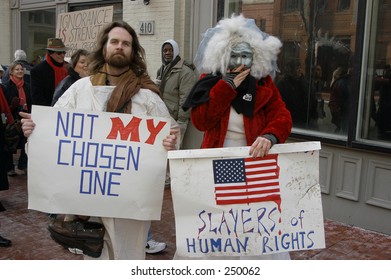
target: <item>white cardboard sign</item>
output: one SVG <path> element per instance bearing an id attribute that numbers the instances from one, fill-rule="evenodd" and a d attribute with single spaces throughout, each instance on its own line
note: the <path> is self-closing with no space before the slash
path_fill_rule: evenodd
<path id="1" fill-rule="evenodd" d="M 29 137 L 28 146 L 28 208 L 48 213 L 57 213 L 87 215 L 91 216 L 125 218 L 144 220 L 160 220 L 165 176 L 167 164 L 167 153 L 162 144 L 163 139 L 170 133 L 170 119 L 93 111 L 77 110 L 40 106 L 33 106 L 32 113 L 32 118 L 36 124 L 33 134 Z"/>
<path id="2" fill-rule="evenodd" d="M 275 145 L 267 157 L 254 159 L 249 156 L 249 147 L 170 151 L 168 155 L 170 166 L 171 184 L 175 215 L 176 229 L 177 255 L 185 257 L 226 256 L 252 256 L 292 251 L 325 248 L 325 242 L 321 196 L 319 181 L 319 142 L 296 143 Z"/>

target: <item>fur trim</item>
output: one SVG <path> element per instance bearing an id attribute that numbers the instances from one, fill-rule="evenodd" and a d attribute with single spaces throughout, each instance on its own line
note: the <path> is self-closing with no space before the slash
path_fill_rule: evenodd
<path id="1" fill-rule="evenodd" d="M 259 30 L 255 24 L 254 20 L 244 18 L 243 15 L 233 16 L 231 18 L 220 20 L 215 28 L 215 32 L 210 38 L 204 50 L 197 50 L 203 52 L 200 68 L 202 72 L 213 73 L 219 72 L 225 75 L 229 60 L 231 51 L 233 46 L 240 42 L 247 42 L 251 47 L 254 53 L 253 60 L 253 64 L 251 68 L 251 75 L 258 79 L 274 73 L 277 69 L 276 60 L 282 44 L 278 38 L 267 34 Z"/>

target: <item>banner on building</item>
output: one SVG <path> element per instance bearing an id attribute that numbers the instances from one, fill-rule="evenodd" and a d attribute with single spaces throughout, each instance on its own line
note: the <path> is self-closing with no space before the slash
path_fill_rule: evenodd
<path id="1" fill-rule="evenodd" d="M 325 242 L 321 196 L 319 181 L 319 142 L 297 143 L 274 145 L 267 157 L 254 159 L 249 156 L 249 147 L 170 151 L 168 155 L 170 167 L 172 193 L 176 226 L 177 255 L 185 257 L 226 256 L 252 256 L 300 250 L 311 250 L 325 247 Z"/>
<path id="2" fill-rule="evenodd" d="M 163 139 L 170 133 L 170 119 L 103 112 L 78 110 L 41 106 L 32 106 L 32 118 L 36 124 L 33 134 L 29 137 L 28 146 L 28 208 L 48 213 L 78 214 L 91 216 L 125 218 L 144 220 L 160 220 L 165 178 L 167 163 L 167 152 L 162 144 Z"/>
<path id="3" fill-rule="evenodd" d="M 61 38 L 66 46 L 71 49 L 66 54 L 67 57 L 72 56 L 73 52 L 79 49 L 84 49 L 91 52 L 95 47 L 97 43 L 97 37 L 101 29 L 108 23 L 112 22 L 113 16 L 113 6 L 104 6 L 98 8 L 83 10 L 72 12 L 59 14 L 57 18 L 56 35 L 57 38 Z"/>

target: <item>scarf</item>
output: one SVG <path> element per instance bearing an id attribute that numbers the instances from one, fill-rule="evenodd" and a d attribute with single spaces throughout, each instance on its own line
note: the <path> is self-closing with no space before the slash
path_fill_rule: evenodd
<path id="1" fill-rule="evenodd" d="M 23 78 L 21 79 L 17 79 L 12 75 L 11 74 L 10 79 L 16 86 L 18 91 L 19 99 L 19 105 L 24 109 L 22 110 L 27 110 L 27 100 L 26 95 L 24 89 L 24 82 Z"/>
<path id="2" fill-rule="evenodd" d="M 161 71 L 160 76 L 161 82 L 159 88 L 162 93 L 164 92 L 165 84 L 166 84 L 168 75 L 173 67 L 181 60 L 180 56 L 178 55 L 176 58 L 167 65 L 163 65 Z"/>
<path id="3" fill-rule="evenodd" d="M 186 111 L 192 107 L 196 107 L 200 105 L 209 101 L 209 95 L 210 89 L 222 78 L 221 74 L 216 76 L 211 74 L 207 74 L 199 80 L 196 83 L 191 90 L 189 94 L 182 107 L 184 111 Z"/>
<path id="4" fill-rule="evenodd" d="M 55 77 L 54 86 L 55 88 L 68 74 L 67 70 L 65 66 L 65 63 L 62 63 L 62 65 L 52 60 L 52 59 L 49 54 L 46 54 L 46 60 L 51 68 L 53 69 Z"/>
<path id="5" fill-rule="evenodd" d="M 255 103 L 256 89 L 256 82 L 255 78 L 249 75 L 236 90 L 237 91 L 237 95 L 231 104 L 238 114 L 242 114 L 249 117 L 252 117 Z M 208 74 L 201 79 L 194 85 L 182 107 L 185 112 L 190 108 L 198 106 L 209 101 L 209 94 L 210 90 L 222 77 L 219 73 L 219 75 Z M 262 80 L 257 84 L 262 85 Z"/>
<path id="6" fill-rule="evenodd" d="M 238 114 L 242 114 L 249 117 L 252 117 L 255 103 L 256 86 L 256 82 L 255 78 L 249 75 L 245 78 L 245 79 L 236 90 L 238 94 L 237 95 L 231 104 Z"/>
<path id="7" fill-rule="evenodd" d="M 146 73 L 139 77 L 130 69 L 117 77 L 112 76 L 114 80 L 115 87 L 108 101 L 106 111 L 108 112 L 131 113 L 131 98 L 139 92 L 140 88 L 148 89 L 154 92 L 160 96 L 160 92 L 158 88 Z M 107 68 L 105 63 L 98 73 L 95 74 L 90 77 L 93 86 L 107 86 Z"/>

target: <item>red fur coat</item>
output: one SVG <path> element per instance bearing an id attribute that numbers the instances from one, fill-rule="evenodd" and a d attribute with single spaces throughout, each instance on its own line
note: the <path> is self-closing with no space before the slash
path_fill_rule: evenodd
<path id="1" fill-rule="evenodd" d="M 253 117 L 250 118 L 243 115 L 247 145 L 250 146 L 258 136 L 266 134 L 272 134 L 278 139 L 278 143 L 284 143 L 290 134 L 292 126 L 292 121 L 291 116 L 284 103 L 277 88 L 270 77 L 266 77 L 262 86 L 257 84 L 256 89 L 256 97 Z M 191 109 L 191 118 L 194 125 L 198 130 L 205 132 L 201 148 L 218 148 L 223 147 L 224 140 L 226 135 L 229 119 L 231 103 L 236 96 L 236 92 L 226 81 L 220 80 L 211 89 L 209 95 L 209 101 Z"/>

